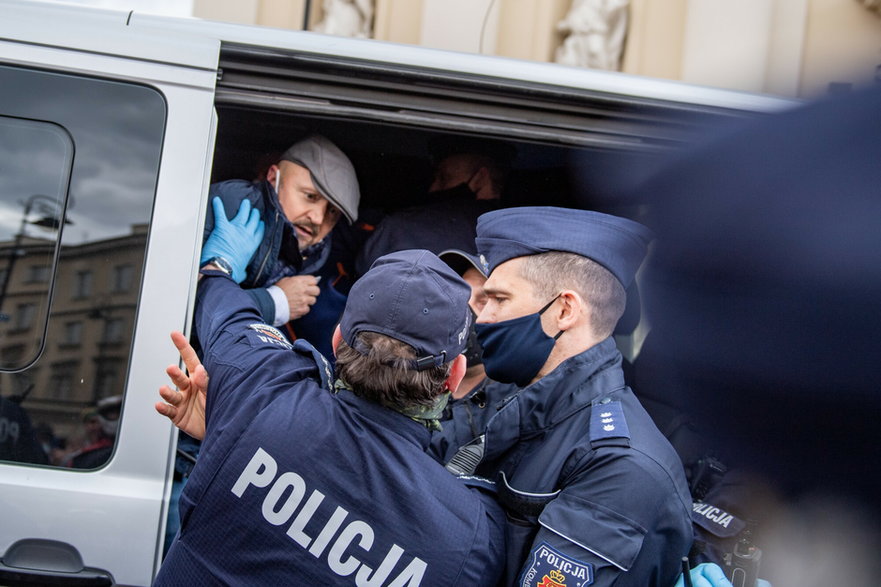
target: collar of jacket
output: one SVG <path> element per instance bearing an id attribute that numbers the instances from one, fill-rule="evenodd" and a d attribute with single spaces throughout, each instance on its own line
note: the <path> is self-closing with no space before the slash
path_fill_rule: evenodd
<path id="1" fill-rule="evenodd" d="M 399 436 L 405 441 L 415 444 L 424 452 L 428 451 L 431 438 L 431 431 L 424 425 L 400 413 L 359 396 L 346 387 L 340 386 L 338 381 L 334 388 L 338 398 L 355 412 L 359 414 L 368 422 L 381 429 L 378 434 L 385 436 L 392 435 Z"/>

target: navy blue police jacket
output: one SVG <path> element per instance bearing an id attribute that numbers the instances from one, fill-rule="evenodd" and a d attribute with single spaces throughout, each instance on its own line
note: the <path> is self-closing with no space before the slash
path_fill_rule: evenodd
<path id="1" fill-rule="evenodd" d="M 519 389 L 513 384 L 506 384 L 485 378 L 463 398 L 450 400 L 440 419 L 442 430 L 434 433 L 432 437 L 432 450 L 442 464 L 448 462 L 458 449 L 483 433 L 488 421 L 496 412 L 506 397 Z"/>
<path id="2" fill-rule="evenodd" d="M 496 583 L 504 565 L 504 514 L 483 480 L 453 477 L 427 453 L 431 432 L 420 423 L 345 391 L 334 394 L 322 383 L 331 376 L 325 360 L 302 340 L 292 345 L 275 329 L 263 323 L 251 297 L 228 278 L 206 274 L 198 289 L 195 320 L 210 378 L 206 408 L 206 432 L 201 453 L 180 499 L 181 527 L 157 576 L 155 585 L 475 585 Z"/>
<path id="3" fill-rule="evenodd" d="M 620 354 L 610 338 L 567 360 L 543 378 L 512 395 L 486 425 L 485 452 L 476 474 L 496 479 L 499 498 L 507 513 L 506 533 L 508 554 L 505 584 L 580 587 L 586 585 L 644 586 L 672 586 L 681 570 L 681 557 L 687 555 L 692 543 L 691 500 L 682 466 L 676 453 L 624 382 Z"/>

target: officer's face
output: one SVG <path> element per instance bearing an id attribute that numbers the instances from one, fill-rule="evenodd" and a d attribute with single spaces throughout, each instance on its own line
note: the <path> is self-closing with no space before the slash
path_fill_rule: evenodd
<path id="1" fill-rule="evenodd" d="M 483 288 L 485 299 L 485 304 L 477 319 L 477 323 L 494 323 L 521 317 L 538 311 L 545 303 L 535 297 L 533 285 L 521 276 L 520 270 L 523 262 L 523 258 L 515 258 L 501 264 L 495 268 L 486 281 Z"/>
<path id="2" fill-rule="evenodd" d="M 317 191 L 313 183 L 309 171 L 304 167 L 288 161 L 281 161 L 278 166 L 272 166 L 266 178 L 274 185 L 278 182 L 279 203 L 286 217 L 294 225 L 300 251 L 317 243 L 327 236 L 341 216 L 341 212 Z"/>
<path id="3" fill-rule="evenodd" d="M 486 295 L 483 290 L 483 286 L 487 280 L 477 269 L 470 267 L 462 274 L 462 278 L 471 288 L 471 295 L 469 301 L 469 305 L 476 315 L 480 314 L 486 304 Z"/>

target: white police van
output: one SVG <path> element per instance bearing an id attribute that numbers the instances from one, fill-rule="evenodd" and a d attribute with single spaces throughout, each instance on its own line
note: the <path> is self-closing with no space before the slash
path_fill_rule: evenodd
<path id="1" fill-rule="evenodd" d="M 555 203 L 635 215 L 607 192 L 607 178 L 636 171 L 655 154 L 687 141 L 704 121 L 740 118 L 787 106 L 779 100 L 606 73 L 313 34 L 32 2 L 0 1 L 0 417 L 0 585 L 147 585 L 160 565 L 175 450 L 176 432 L 152 408 L 167 365 L 178 360 L 167 333 L 190 326 L 208 184 L 219 179 L 255 177 L 265 154 L 279 152 L 309 131 L 327 135 L 353 159 L 361 181 L 364 205 L 385 209 L 413 202 L 428 169 L 428 143 L 438 137 L 502 138 L 517 147 L 509 203 Z M 90 408 L 118 394 L 123 400 L 115 443 L 100 440 L 94 429 L 109 424 Z M 77 467 L 74 460 L 103 450 L 99 459 Z"/>

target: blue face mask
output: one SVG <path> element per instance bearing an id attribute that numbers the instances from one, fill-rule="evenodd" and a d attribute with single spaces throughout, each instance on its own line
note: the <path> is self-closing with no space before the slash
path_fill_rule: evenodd
<path id="1" fill-rule="evenodd" d="M 483 362 L 487 374 L 491 379 L 504 383 L 514 383 L 519 387 L 524 387 L 529 384 L 545 363 L 562 331 L 553 337 L 548 336 L 542 328 L 540 316 L 555 302 L 559 295 L 536 313 L 497 323 L 475 324 L 478 340 L 483 350 Z"/>

